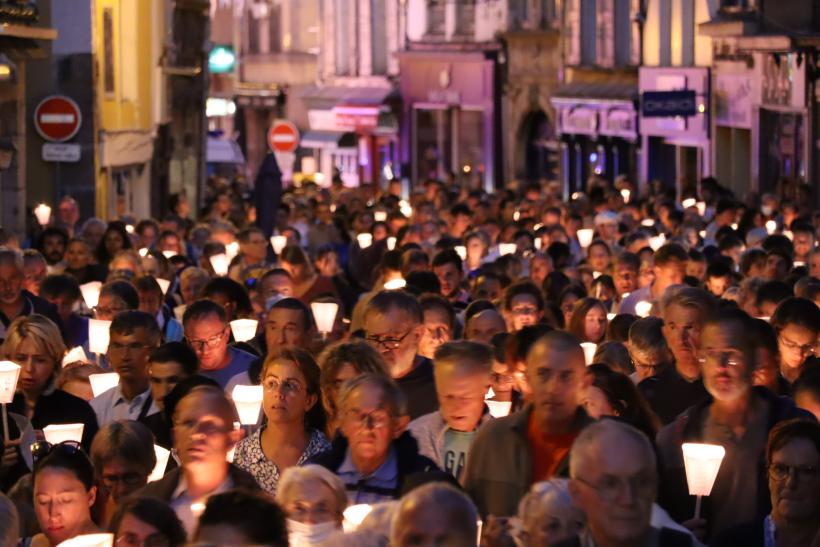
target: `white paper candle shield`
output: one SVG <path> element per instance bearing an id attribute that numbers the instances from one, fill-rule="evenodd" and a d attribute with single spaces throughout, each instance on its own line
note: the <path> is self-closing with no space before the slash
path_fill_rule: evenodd
<path id="1" fill-rule="evenodd" d="M 705 215 L 706 211 L 706 203 L 702 201 L 699 201 L 695 204 L 698 210 L 700 216 L 702 217 Z"/>
<path id="2" fill-rule="evenodd" d="M 175 251 L 171 250 L 163 250 L 162 252 L 163 256 L 167 259 L 170 259 L 178 254 Z"/>
<path id="3" fill-rule="evenodd" d="M 400 211 L 404 216 L 408 218 L 412 217 L 413 211 L 413 209 L 411 205 L 405 200 L 401 200 L 400 203 Z"/>
<path id="4" fill-rule="evenodd" d="M 231 395 L 235 405 L 242 425 L 254 425 L 258 423 L 263 397 L 263 387 L 259 385 L 252 386 L 238 385 L 234 387 Z"/>
<path id="5" fill-rule="evenodd" d="M 80 361 L 88 361 L 88 358 L 84 350 L 81 346 L 77 346 L 68 351 L 62 360 L 62 366 L 75 362 Z"/>
<path id="6" fill-rule="evenodd" d="M 52 424 L 43 428 L 43 433 L 47 442 L 54 444 L 58 444 L 65 441 L 70 441 L 81 442 L 84 428 L 84 424 L 80 423 L 76 423 L 74 424 Z"/>
<path id="7" fill-rule="evenodd" d="M 590 245 L 593 240 L 594 230 L 590 228 L 582 228 L 577 231 L 577 236 L 580 246 L 585 249 Z"/>
<path id="8" fill-rule="evenodd" d="M 684 209 L 688 209 L 688 208 L 696 206 L 696 202 L 697 200 L 693 198 L 687 198 L 682 201 L 682 205 Z"/>
<path id="9" fill-rule="evenodd" d="M 486 400 L 485 403 L 487 406 L 490 414 L 495 418 L 499 418 L 504 417 L 510 414 L 512 402 L 510 401 L 500 401 Z"/>
<path id="10" fill-rule="evenodd" d="M 89 348 L 93 353 L 100 354 L 104 354 L 108 352 L 109 339 L 110 335 L 109 333 L 111 322 L 112 321 L 95 319 L 89 319 Z"/>
<path id="11" fill-rule="evenodd" d="M 181 323 L 182 323 L 183 318 L 186 308 L 187 310 L 187 305 L 182 304 L 184 305 L 175 306 L 173 310 L 175 318 Z"/>
<path id="12" fill-rule="evenodd" d="M 0 403 L 6 404 L 10 404 L 12 401 L 15 393 L 21 367 L 15 363 L 10 361 L 0 361 Z"/>
<path id="13" fill-rule="evenodd" d="M 628 189 L 622 189 L 620 192 L 625 203 L 628 203 L 630 199 L 631 195 L 631 191 Z"/>
<path id="14" fill-rule="evenodd" d="M 580 343 L 583 350 L 585 358 L 585 362 L 587 366 L 591 365 L 593 362 L 594 356 L 597 348 L 596 344 L 589 342 Z"/>
<path id="15" fill-rule="evenodd" d="M 534 239 L 534 245 L 536 250 L 540 250 L 542 247 L 542 241 L 541 237 L 536 237 L 536 239 Z"/>
<path id="16" fill-rule="evenodd" d="M 101 373 L 89 375 L 89 379 L 93 395 L 96 397 L 108 390 L 113 388 L 118 385 L 119 379 L 119 375 L 116 373 Z"/>
<path id="17" fill-rule="evenodd" d="M 363 249 L 370 247 L 372 243 L 373 238 L 372 234 L 366 233 L 361 233 L 357 235 L 357 241 L 360 248 Z"/>
<path id="18" fill-rule="evenodd" d="M 279 255 L 287 244 L 287 237 L 283 235 L 275 235 L 270 238 L 271 245 L 275 253 L 275 254 Z"/>
<path id="19" fill-rule="evenodd" d="M 515 253 L 517 249 L 517 245 L 514 243 L 500 243 L 498 246 L 499 251 L 499 255 L 502 256 Z"/>
<path id="20" fill-rule="evenodd" d="M 87 307 L 90 309 L 98 305 L 100 292 L 103 284 L 99 281 L 93 281 L 80 285 L 82 295 Z"/>
<path id="21" fill-rule="evenodd" d="M 338 310 L 338 304 L 334 302 L 314 302 L 310 304 L 314 316 L 318 332 L 326 334 L 332 332 Z"/>
<path id="22" fill-rule="evenodd" d="M 130 234 L 134 234 L 135 232 L 135 226 L 132 224 L 127 224 L 125 227 L 127 233 Z"/>
<path id="23" fill-rule="evenodd" d="M 455 252 L 456 252 L 461 259 L 462 260 L 466 260 L 467 256 L 466 246 L 459 245 L 454 247 Z"/>
<path id="24" fill-rule="evenodd" d="M 652 306 L 651 302 L 645 301 L 639 301 L 635 306 L 636 316 L 643 318 L 649 316 Z"/>
<path id="25" fill-rule="evenodd" d="M 655 221 L 652 219 L 645 219 L 641 221 L 641 225 L 645 227 L 651 227 L 655 225 Z"/>
<path id="26" fill-rule="evenodd" d="M 386 241 L 388 251 L 389 250 L 394 250 L 396 245 L 397 240 L 396 237 L 391 236 L 389 237 L 388 237 Z"/>
<path id="27" fill-rule="evenodd" d="M 617 315 L 618 314 L 612 313 L 608 313 L 607 316 L 607 321 L 612 321 Z"/>
<path id="28" fill-rule="evenodd" d="M 781 233 L 785 236 L 790 240 L 793 240 L 793 232 L 790 230 L 785 230 Z"/>
<path id="29" fill-rule="evenodd" d="M 239 243 L 235 241 L 230 243 L 225 246 L 227 256 L 231 261 L 239 252 Z"/>
<path id="30" fill-rule="evenodd" d="M 690 495 L 699 496 L 709 496 L 718 473 L 722 461 L 725 455 L 725 450 L 722 446 L 709 444 L 683 443 L 682 448 L 686 475 Z"/>
<path id="31" fill-rule="evenodd" d="M 346 508 L 343 513 L 343 528 L 344 532 L 350 532 L 355 531 L 365 518 L 372 510 L 372 506 L 368 504 L 359 504 L 355 505 L 352 505 Z"/>
<path id="32" fill-rule="evenodd" d="M 243 342 L 252 339 L 256 334 L 258 325 L 258 321 L 253 319 L 238 319 L 230 322 L 231 329 L 236 342 Z"/>
<path id="33" fill-rule="evenodd" d="M 114 535 L 107 533 L 100 533 L 98 534 L 89 534 L 76 536 L 60 543 L 57 547 L 112 547 L 114 543 Z"/>
<path id="34" fill-rule="evenodd" d="M 140 248 L 138 252 L 138 253 L 140 257 L 144 257 L 148 256 L 149 252 L 149 249 L 147 248 Z"/>
<path id="35" fill-rule="evenodd" d="M 387 220 L 387 213 L 384 211 L 378 211 L 374 212 L 374 220 L 377 222 L 383 222 Z"/>
<path id="36" fill-rule="evenodd" d="M 765 223 L 765 225 L 766 229 L 769 234 L 771 234 L 775 232 L 777 228 L 777 222 L 774 220 L 770 220 Z"/>
<path id="37" fill-rule="evenodd" d="M 649 238 L 649 244 L 653 251 L 655 251 L 665 244 L 666 240 L 665 236 L 661 234 L 662 235 L 654 236 Z"/>
<path id="38" fill-rule="evenodd" d="M 211 256 L 209 260 L 214 271 L 218 276 L 223 276 L 227 275 L 230 263 L 230 259 L 228 257 L 225 253 L 222 253 Z"/>
<path id="39" fill-rule="evenodd" d="M 161 479 L 164 475 L 170 455 L 170 451 L 158 445 L 154 445 L 154 449 L 156 457 L 156 465 L 148 477 L 148 482 L 153 482 Z"/>
<path id="40" fill-rule="evenodd" d="M 156 280 L 160 287 L 162 291 L 163 295 L 167 294 L 171 282 L 168 280 L 160 278 L 156 278 Z"/>
<path id="41" fill-rule="evenodd" d="M 45 226 L 49 223 L 51 212 L 51 207 L 43 203 L 41 203 L 34 209 L 34 213 L 36 217 L 38 222 L 41 226 Z"/>
<path id="42" fill-rule="evenodd" d="M 406 285 L 406 280 L 402 278 L 395 278 L 385 282 L 383 286 L 385 290 L 398 290 L 404 288 Z"/>

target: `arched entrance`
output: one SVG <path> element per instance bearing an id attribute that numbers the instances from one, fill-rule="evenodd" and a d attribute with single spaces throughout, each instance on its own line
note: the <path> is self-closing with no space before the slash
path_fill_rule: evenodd
<path id="1" fill-rule="evenodd" d="M 528 113 L 523 119 L 519 128 L 517 142 L 519 152 L 516 173 L 518 178 L 533 182 L 543 178 L 554 179 L 558 176 L 559 162 L 559 150 L 558 143 L 555 139 L 555 126 L 543 110 L 536 110 Z"/>

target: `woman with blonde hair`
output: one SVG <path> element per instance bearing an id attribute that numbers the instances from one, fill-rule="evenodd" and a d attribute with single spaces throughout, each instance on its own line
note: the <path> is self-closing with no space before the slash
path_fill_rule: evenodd
<path id="1" fill-rule="evenodd" d="M 320 382 L 322 403 L 327 417 L 327 426 L 325 431 L 328 437 L 332 438 L 338 427 L 338 409 L 337 398 L 341 387 L 344 382 L 363 373 L 372 373 L 388 375 L 385 362 L 379 352 L 369 344 L 363 341 L 339 342 L 326 348 L 318 357 L 318 362 L 321 373 L 321 378 Z"/>
<path id="2" fill-rule="evenodd" d="M 18 317 L 7 327 L 6 338 L 0 350 L 4 359 L 14 362 L 21 367 L 15 397 L 8 411 L 25 416 L 36 430 L 41 430 L 48 425 L 59 424 L 80 423 L 84 425 L 82 440 L 82 444 L 87 450 L 98 428 L 95 413 L 87 402 L 56 387 L 56 380 L 66 349 L 57 325 L 45 316 L 36 314 Z"/>
<path id="3" fill-rule="evenodd" d="M 324 428 L 324 413 L 320 403 L 320 374 L 318 366 L 309 353 L 299 349 L 282 349 L 266 357 L 260 376 L 263 389 L 262 407 L 266 420 L 260 429 L 237 444 L 233 463 L 251 474 L 262 489 L 272 495 L 276 493 L 281 473 L 288 468 L 305 464 L 309 459 L 330 448 L 330 443 L 322 432 Z"/>

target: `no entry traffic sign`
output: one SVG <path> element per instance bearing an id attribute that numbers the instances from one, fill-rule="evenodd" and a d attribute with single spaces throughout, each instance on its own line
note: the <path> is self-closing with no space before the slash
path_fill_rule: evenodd
<path id="1" fill-rule="evenodd" d="M 267 134 L 268 143 L 271 150 L 275 152 L 286 153 L 294 152 L 298 148 L 300 137 L 299 132 L 295 125 L 288 121 L 282 120 L 277 120 L 272 125 Z"/>
<path id="2" fill-rule="evenodd" d="M 34 112 L 34 125 L 41 137 L 48 141 L 55 142 L 62 142 L 74 137 L 80 128 L 82 120 L 80 109 L 74 100 L 68 97 L 59 95 L 54 95 L 46 98 L 37 105 Z"/>

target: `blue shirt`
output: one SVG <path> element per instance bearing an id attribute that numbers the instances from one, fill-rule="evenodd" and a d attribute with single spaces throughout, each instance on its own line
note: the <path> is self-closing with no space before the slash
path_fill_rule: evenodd
<path id="1" fill-rule="evenodd" d="M 384 463 L 368 476 L 362 475 L 356 468 L 351 458 L 350 448 L 347 449 L 344 461 L 338 469 L 337 474 L 345 484 L 349 505 L 360 504 L 372 504 L 395 499 L 388 491 L 394 491 L 398 486 L 398 461 L 395 451 L 392 446 Z"/>
<path id="2" fill-rule="evenodd" d="M 224 391 L 229 382 L 234 376 L 247 371 L 251 363 L 258 358 L 251 354 L 229 346 L 227 350 L 230 360 L 226 367 L 216 370 L 206 370 L 200 369 L 199 374 L 209 378 L 217 382 Z"/>

